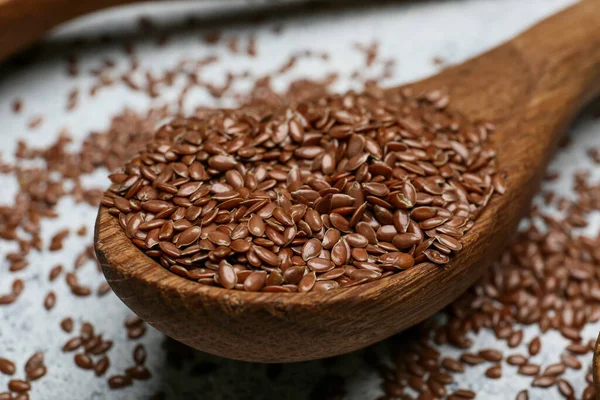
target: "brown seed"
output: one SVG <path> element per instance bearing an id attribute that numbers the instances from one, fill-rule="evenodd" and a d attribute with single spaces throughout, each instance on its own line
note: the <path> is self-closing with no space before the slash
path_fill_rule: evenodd
<path id="1" fill-rule="evenodd" d="M 219 231 L 213 231 L 208 233 L 207 237 L 209 241 L 218 246 L 229 246 L 231 242 L 229 235 L 223 232 Z"/>
<path id="2" fill-rule="evenodd" d="M 262 218 L 255 214 L 253 214 L 250 218 L 248 222 L 248 228 L 251 234 L 257 237 L 261 237 L 264 233 L 265 229 L 265 224 Z"/>
<path id="3" fill-rule="evenodd" d="M 36 352 L 27 360 L 25 365 L 24 368 L 26 372 L 33 369 L 37 368 L 43 365 L 44 363 L 44 353 L 42 352 Z"/>
<path id="4" fill-rule="evenodd" d="M 534 356 L 538 354 L 541 348 L 541 343 L 540 338 L 536 336 L 529 344 L 528 349 L 530 356 Z"/>
<path id="5" fill-rule="evenodd" d="M 485 374 L 488 378 L 493 379 L 497 379 L 501 378 L 502 374 L 502 369 L 501 365 L 498 364 L 491 367 L 486 370 Z"/>
<path id="6" fill-rule="evenodd" d="M 479 351 L 479 355 L 487 361 L 494 362 L 498 362 L 502 360 L 503 356 L 501 352 L 495 349 L 483 349 Z"/>
<path id="7" fill-rule="evenodd" d="M 181 248 L 182 247 L 188 246 L 192 244 L 197 241 L 200 237 L 201 232 L 201 228 L 198 226 L 192 226 L 183 231 L 179 237 L 177 242 L 177 246 Z"/>
<path id="8" fill-rule="evenodd" d="M 133 359 L 136 364 L 141 365 L 145 363 L 147 355 L 146 352 L 145 348 L 143 344 L 138 344 L 134 349 L 132 355 L 133 353 Z"/>
<path id="9" fill-rule="evenodd" d="M 543 388 L 549 387 L 555 384 L 556 382 L 556 378 L 551 376 L 540 376 L 535 378 L 532 382 L 532 386 L 535 387 L 545 387 Z"/>
<path id="10" fill-rule="evenodd" d="M 519 367 L 518 372 L 519 374 L 529 376 L 534 376 L 538 374 L 540 370 L 539 366 L 535 364 L 524 364 Z"/>
<path id="11" fill-rule="evenodd" d="M 472 365 L 477 365 L 482 363 L 486 360 L 484 358 L 478 355 L 471 353 L 463 353 L 460 358 L 461 361 L 467 364 Z"/>
<path id="12" fill-rule="evenodd" d="M 104 295 L 108 293 L 111 289 L 107 281 L 103 282 L 99 285 L 97 290 L 97 294 L 99 297 Z"/>
<path id="13" fill-rule="evenodd" d="M 400 249 L 406 249 L 410 248 L 415 245 L 419 244 L 420 240 L 419 236 L 412 233 L 404 233 L 400 234 L 396 234 L 392 240 L 393 245 Z"/>
<path id="14" fill-rule="evenodd" d="M 293 266 L 289 268 L 288 268 L 284 271 L 283 276 L 284 282 L 292 284 L 298 284 L 302 278 L 304 274 L 305 270 L 305 266 Z"/>
<path id="15" fill-rule="evenodd" d="M 318 273 L 326 272 L 331 270 L 336 266 L 330 261 L 325 259 L 319 258 L 313 258 L 307 262 L 307 266 L 312 270 Z"/>
<path id="16" fill-rule="evenodd" d="M 146 380 L 152 377 L 150 372 L 145 366 L 141 365 L 136 365 L 126 369 L 126 375 L 134 379 L 139 380 Z"/>
<path id="17" fill-rule="evenodd" d="M 80 331 L 81 338 L 83 342 L 86 342 L 90 340 L 95 336 L 94 333 L 94 328 L 92 324 L 88 322 L 84 322 L 81 326 Z"/>
<path id="18" fill-rule="evenodd" d="M 132 380 L 130 377 L 121 375 L 112 375 L 108 380 L 109 387 L 112 389 L 116 389 L 126 387 L 132 384 Z"/>
<path id="19" fill-rule="evenodd" d="M 10 391 L 19 393 L 28 391 L 32 388 L 31 387 L 30 383 L 27 382 L 22 380 L 15 379 L 8 381 L 8 388 Z"/>
<path id="20" fill-rule="evenodd" d="M 518 366 L 519 366 L 523 365 L 527 363 L 527 358 L 521 355 L 517 354 L 513 355 L 511 355 L 507 357 L 507 363 L 511 365 Z"/>
<path id="21" fill-rule="evenodd" d="M 54 281 L 61 273 L 63 268 L 62 265 L 55 265 L 50 271 L 49 275 L 49 279 L 50 281 Z"/>
<path id="22" fill-rule="evenodd" d="M 454 372 L 464 372 L 464 368 L 463 364 L 459 361 L 451 358 L 444 358 L 441 363 L 442 366 L 448 370 Z"/>
<path id="23" fill-rule="evenodd" d="M 523 330 L 519 330 L 514 332 L 509 336 L 508 341 L 508 346 L 512 348 L 517 347 L 521 342 L 523 338 Z"/>
<path id="24" fill-rule="evenodd" d="M 515 399 L 516 400 L 529 400 L 529 397 L 528 392 L 525 388 L 525 390 L 521 390 L 517 395 Z"/>
<path id="25" fill-rule="evenodd" d="M 455 396 L 456 398 L 469 399 L 474 399 L 476 395 L 474 391 L 463 389 L 459 389 L 455 391 L 454 391 L 451 396 Z"/>
<path id="26" fill-rule="evenodd" d="M 436 264 L 445 264 L 449 262 L 449 257 L 443 254 L 438 251 L 430 249 L 426 249 L 421 253 L 426 256 L 428 260 Z"/>
<path id="27" fill-rule="evenodd" d="M 577 370 L 582 368 L 582 365 L 580 361 L 574 356 L 570 354 L 562 354 L 561 357 L 561 362 L 566 366 L 572 369 L 576 369 Z"/>
<path id="28" fill-rule="evenodd" d="M 572 386 L 569 382 L 564 379 L 559 379 L 557 382 L 558 389 L 565 399 L 571 399 L 575 397 L 575 392 Z"/>
<path id="29" fill-rule="evenodd" d="M 377 279 L 381 276 L 381 272 L 364 269 L 354 269 L 350 274 L 350 278 L 356 281 L 368 280 Z"/>
<path id="30" fill-rule="evenodd" d="M 321 243 L 318 239 L 314 238 L 307 241 L 304 245 L 302 249 L 302 258 L 306 261 L 317 256 L 321 253 L 322 249 Z"/>
<path id="31" fill-rule="evenodd" d="M 279 264 L 279 260 L 276 254 L 269 250 L 263 247 L 259 246 L 254 246 L 253 249 L 257 256 L 264 262 L 272 266 L 278 266 Z"/>
<path id="32" fill-rule="evenodd" d="M 267 279 L 267 273 L 264 271 L 258 271 L 250 273 L 244 282 L 244 289 L 247 291 L 254 292 L 259 291 L 265 286 Z"/>
<path id="33" fill-rule="evenodd" d="M 568 344 L 567 349 L 568 351 L 574 354 L 580 355 L 584 355 L 588 353 L 590 350 L 588 346 L 583 344 L 575 343 L 573 343 L 569 345 Z"/>
<path id="34" fill-rule="evenodd" d="M 0 372 L 7 375 L 12 375 L 15 373 L 16 369 L 15 364 L 11 361 L 5 358 L 0 358 Z"/>
<path id="35" fill-rule="evenodd" d="M 62 350 L 65 352 L 67 352 L 75 350 L 81 346 L 82 345 L 82 341 L 81 337 L 75 337 L 70 339 L 63 345 Z"/>
<path id="36" fill-rule="evenodd" d="M 83 369 L 92 369 L 94 365 L 93 361 L 90 356 L 87 355 L 83 353 L 79 353 L 74 356 L 75 364 L 79 367 Z"/>
<path id="37" fill-rule="evenodd" d="M 63 331 L 67 333 L 71 333 L 73 328 L 73 319 L 69 317 L 67 317 L 61 321 L 60 325 Z"/>
<path id="38" fill-rule="evenodd" d="M 345 232 L 350 232 L 351 230 L 350 224 L 348 222 L 343 216 L 337 213 L 330 213 L 329 216 L 330 221 L 333 226 L 334 227 L 340 231 Z"/>
<path id="39" fill-rule="evenodd" d="M 335 244 L 331 251 L 331 260 L 336 266 L 340 266 L 346 264 L 348 260 L 349 255 L 347 249 L 345 241 L 342 239 Z"/>
<path id="40" fill-rule="evenodd" d="M 547 367 L 544 371 L 542 375 L 553 376 L 557 376 L 562 375 L 565 371 L 566 370 L 565 366 L 561 363 L 555 363 L 557 364 L 552 364 Z"/>
<path id="41" fill-rule="evenodd" d="M 316 274 L 314 271 L 304 275 L 298 284 L 298 291 L 301 292 L 307 292 L 311 290 L 314 286 L 316 282 Z"/>
<path id="42" fill-rule="evenodd" d="M 56 302 L 56 296 L 54 292 L 52 291 L 50 291 L 46 296 L 44 300 L 44 305 L 45 309 L 49 311 L 50 310 L 55 306 Z"/>
<path id="43" fill-rule="evenodd" d="M 27 370 L 27 379 L 30 381 L 34 381 L 41 378 L 46 375 L 48 369 L 44 366 L 43 365 Z"/>
<path id="44" fill-rule="evenodd" d="M 595 387 L 592 385 L 588 385 L 584 390 L 582 398 L 584 399 L 582 400 L 594 400 L 595 396 Z"/>
<path id="45" fill-rule="evenodd" d="M 311 208 L 308 208 L 305 213 L 304 220 L 306 221 L 313 232 L 317 232 L 321 230 L 323 226 L 323 223 L 320 216 L 318 212 Z"/>
<path id="46" fill-rule="evenodd" d="M 330 249 L 340 240 L 341 236 L 340 232 L 337 229 L 331 228 L 326 231 L 322 243 L 323 248 L 328 249 Z M 373 234 L 374 236 L 374 231 Z"/>
<path id="47" fill-rule="evenodd" d="M 427 380 L 427 385 L 429 389 L 433 396 L 435 396 L 439 398 L 446 396 L 446 390 L 443 384 L 436 380 L 431 378 Z"/>
<path id="48" fill-rule="evenodd" d="M 227 289 L 233 289 L 237 282 L 237 276 L 234 269 L 228 264 L 223 263 L 219 266 L 218 275 L 218 279 L 220 285 Z"/>
<path id="49" fill-rule="evenodd" d="M 232 241 L 230 245 L 231 249 L 235 252 L 240 253 L 244 253 L 251 249 L 251 244 L 249 241 L 242 239 L 237 239 L 233 241 Z"/>
<path id="50" fill-rule="evenodd" d="M 81 297 L 89 296 L 91 294 L 91 290 L 89 287 L 81 286 L 78 285 L 71 288 L 71 292 L 75 295 Z"/>
<path id="51" fill-rule="evenodd" d="M 313 291 L 318 292 L 333 290 L 339 287 L 339 283 L 335 281 L 331 280 L 324 280 L 320 281 L 317 281 L 313 287 Z"/>
<path id="52" fill-rule="evenodd" d="M 279 221 L 281 223 L 285 225 L 290 226 L 294 225 L 294 221 L 290 214 L 282 208 L 280 207 L 276 207 L 273 211 L 273 217 Z"/>
<path id="53" fill-rule="evenodd" d="M 103 356 L 93 367 L 95 375 L 99 377 L 100 376 L 104 375 L 110 366 L 110 361 L 108 357 L 109 356 Z"/>
<path id="54" fill-rule="evenodd" d="M 217 171 L 224 172 L 233 168 L 237 165 L 237 161 L 233 157 L 222 155 L 215 155 L 217 156 L 209 157 L 208 164 Z"/>

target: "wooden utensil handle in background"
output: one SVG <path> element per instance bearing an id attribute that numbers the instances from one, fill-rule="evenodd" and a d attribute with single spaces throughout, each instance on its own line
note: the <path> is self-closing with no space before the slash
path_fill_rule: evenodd
<path id="1" fill-rule="evenodd" d="M 28 46 L 40 38 L 53 28 L 76 17 L 104 9 L 127 4 L 148 2 L 165 1 L 169 0 L 0 0 L 0 62 Z M 295 4 L 316 3 L 340 3 L 348 0 L 296 0 Z M 253 4 L 252 0 L 246 0 L 239 5 L 247 6 Z M 266 4 L 270 7 L 278 4 L 277 0 L 272 0 Z M 256 0 L 256 5 L 265 5 L 264 1 Z M 223 0 L 212 0 L 217 5 Z M 295 2 L 281 2 L 290 5 Z"/>
<path id="2" fill-rule="evenodd" d="M 522 57 L 529 63 L 532 74 L 538 77 L 539 84 L 544 85 L 553 92 L 562 92 L 566 95 L 576 96 L 578 104 L 588 103 L 600 92 L 600 0 L 583 0 L 565 11 L 547 19 L 515 39 L 512 44 L 515 50 L 522 53 Z"/>
<path id="3" fill-rule="evenodd" d="M 0 62 L 23 49 L 40 38 L 47 32 L 58 25 L 73 18 L 105 8 L 149 0 L 4 0 L 0 2 Z"/>
<path id="4" fill-rule="evenodd" d="M 592 372 L 596 396 L 596 400 L 600 400 L 600 335 L 599 333 L 594 349 L 592 368 Z"/>

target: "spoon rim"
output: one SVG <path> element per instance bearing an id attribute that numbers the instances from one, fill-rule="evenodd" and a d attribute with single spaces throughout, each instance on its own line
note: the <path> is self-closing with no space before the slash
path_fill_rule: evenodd
<path id="1" fill-rule="evenodd" d="M 368 292 L 379 287 L 394 285 L 422 285 L 424 276 L 430 279 L 443 279 L 447 275 L 451 273 L 457 263 L 460 265 L 463 252 L 468 252 L 469 247 L 475 242 L 480 235 L 478 221 L 485 218 L 499 206 L 500 199 L 510 197 L 505 194 L 498 196 L 493 196 L 488 204 L 477 218 L 474 225 L 461 239 L 463 247 L 459 252 L 451 255 L 448 263 L 439 265 L 429 262 L 418 267 L 414 266 L 381 279 L 377 279 L 349 287 L 343 287 L 321 292 L 252 292 L 203 284 L 186 278 L 171 272 L 147 255 L 128 238 L 113 215 L 109 214 L 106 206 L 100 206 L 95 227 L 94 243 L 97 252 L 101 252 L 110 266 L 129 278 L 137 279 L 147 284 L 152 284 L 162 291 L 167 290 L 173 290 L 182 294 L 200 294 L 211 300 L 216 300 L 226 295 L 236 295 L 236 300 L 241 300 L 257 304 L 267 304 L 283 298 L 292 299 L 298 304 L 311 303 L 318 298 L 320 302 L 339 302 L 347 301 L 351 298 L 360 298 L 359 294 Z M 120 259 L 116 253 L 104 250 L 111 247 L 109 243 L 116 240 L 120 243 L 126 243 L 127 249 L 120 254 L 130 254 L 131 249 L 135 249 L 136 257 L 124 257 Z M 105 229 L 111 227 L 117 227 L 118 237 L 104 238 L 99 228 L 102 222 L 106 224 Z M 138 272 L 133 270 L 140 265 L 135 265 L 134 260 L 144 260 L 144 268 Z M 462 274 L 467 273 L 472 268 L 463 268 Z"/>

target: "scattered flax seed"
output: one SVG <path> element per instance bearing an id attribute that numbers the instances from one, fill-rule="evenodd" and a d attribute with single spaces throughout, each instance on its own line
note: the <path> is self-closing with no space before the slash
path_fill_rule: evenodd
<path id="1" fill-rule="evenodd" d="M 374 64 L 378 57 L 379 49 L 379 42 L 375 41 L 373 43 L 367 44 L 356 43 L 355 48 L 364 54 L 365 58 L 365 63 L 366 67 L 370 67 Z"/>
<path id="2" fill-rule="evenodd" d="M 23 107 L 23 103 L 22 99 L 18 98 L 12 101 L 12 110 L 14 114 L 18 114 L 22 111 Z"/>
<path id="3" fill-rule="evenodd" d="M 95 373 L 95 375 L 99 377 L 104 375 L 110 366 L 110 360 L 107 356 L 103 356 L 94 366 L 93 368 Z"/>
<path id="4" fill-rule="evenodd" d="M 525 390 L 520 391 L 517 395 L 515 399 L 516 400 L 529 400 L 529 397 L 527 389 L 523 389 Z"/>
<path id="5" fill-rule="evenodd" d="M 49 278 L 47 278 L 51 281 L 55 281 L 54 280 L 59 277 L 63 270 L 63 266 L 60 264 L 55 266 L 50 270 L 49 274 Z"/>
<path id="6" fill-rule="evenodd" d="M 213 45 L 217 44 L 220 40 L 222 36 L 221 32 L 217 31 L 216 31 L 205 34 L 203 38 L 204 43 L 211 45 Z"/>
<path id="7" fill-rule="evenodd" d="M 112 375 L 108 380 L 108 384 L 111 389 L 117 389 L 126 387 L 131 385 L 132 381 L 131 377 L 122 375 Z"/>
<path id="8" fill-rule="evenodd" d="M 8 388 L 10 391 L 18 393 L 25 392 L 29 391 L 31 389 L 31 385 L 29 382 L 22 380 L 17 379 L 13 379 L 8 382 Z"/>
<path id="9" fill-rule="evenodd" d="M 128 338 L 131 339 L 137 339 L 141 337 L 145 334 L 146 330 L 146 326 L 143 324 L 129 328 L 128 331 Z"/>
<path id="10" fill-rule="evenodd" d="M 435 65 L 440 66 L 445 64 L 446 63 L 444 59 L 438 56 L 434 57 L 433 57 L 432 61 Z"/>
<path id="11" fill-rule="evenodd" d="M 594 148 L 588 150 L 588 155 L 596 164 L 600 164 L 600 149 L 596 148 Z"/>
<path id="12" fill-rule="evenodd" d="M 535 387 L 541 387 L 546 388 L 551 386 L 555 384 L 556 382 L 556 378 L 551 376 L 540 376 L 535 378 L 532 382 L 532 386 Z"/>
<path id="13" fill-rule="evenodd" d="M 97 295 L 100 297 L 103 296 L 109 292 L 110 292 L 111 289 L 108 283 L 106 282 L 102 282 L 98 287 L 97 291 Z"/>
<path id="14" fill-rule="evenodd" d="M 485 374 L 488 378 L 493 379 L 498 379 L 502 377 L 502 369 L 501 365 L 498 364 L 491 367 L 486 370 Z"/>
<path id="15" fill-rule="evenodd" d="M 50 291 L 46 296 L 44 300 L 44 306 L 46 310 L 50 311 L 55 306 L 56 302 L 56 294 L 52 291 Z"/>
<path id="16" fill-rule="evenodd" d="M 67 110 L 70 111 L 74 110 L 77 107 L 79 98 L 79 89 L 77 88 L 73 88 L 69 93 L 67 99 Z"/>
<path id="17" fill-rule="evenodd" d="M 248 41 L 247 54 L 251 57 L 256 57 L 257 55 L 257 44 L 256 37 L 253 33 L 249 38 Z"/>
<path id="18" fill-rule="evenodd" d="M 239 49 L 239 38 L 237 35 L 233 35 L 227 42 L 227 46 L 231 53 L 235 54 L 238 53 Z"/>
<path id="19" fill-rule="evenodd" d="M 0 358 L 0 372 L 6 375 L 12 375 L 15 373 L 16 369 L 14 362 L 5 358 Z"/>
<path id="20" fill-rule="evenodd" d="M 63 319 L 60 324 L 62 330 L 67 333 L 71 333 L 72 332 L 74 323 L 72 318 L 68 317 L 64 319 Z"/>
<path id="21" fill-rule="evenodd" d="M 541 348 L 541 341 L 539 337 L 535 337 L 529 344 L 528 349 L 530 355 L 533 356 L 537 355 L 540 352 Z"/>
<path id="22" fill-rule="evenodd" d="M 63 241 L 69 234 L 69 230 L 65 228 L 59 231 L 51 238 L 51 242 L 49 246 L 49 250 L 52 251 L 57 251 L 63 248 Z"/>
<path id="23" fill-rule="evenodd" d="M 28 123 L 28 127 L 29 129 L 33 129 L 37 128 L 41 125 L 44 120 L 44 117 L 40 115 L 39 115 L 31 118 Z"/>

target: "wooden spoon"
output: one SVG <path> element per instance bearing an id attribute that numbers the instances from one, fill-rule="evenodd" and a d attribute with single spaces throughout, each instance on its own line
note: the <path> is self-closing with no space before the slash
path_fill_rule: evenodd
<path id="1" fill-rule="evenodd" d="M 138 250 L 124 234 L 117 221 L 104 207 L 99 210 L 95 234 L 96 252 L 106 277 L 114 292 L 138 315 L 160 331 L 192 347 L 221 356 L 250 361 L 273 362 L 290 362 L 328 357 L 352 351 L 375 343 L 427 318 L 454 300 L 478 279 L 512 237 L 519 221 L 526 211 L 562 133 L 584 104 L 600 93 L 600 0 L 585 0 L 542 22 L 508 42 L 478 57 L 409 86 L 418 92 L 438 88 L 447 88 L 451 95 L 451 106 L 474 119 L 492 120 L 497 124 L 497 131 L 493 136 L 499 170 L 508 173 L 506 194 L 496 196 L 464 239 L 465 246 L 446 268 L 434 267 L 414 268 L 381 280 L 354 287 L 322 293 L 253 293 L 206 286 L 180 277 L 168 271 Z"/>
<path id="2" fill-rule="evenodd" d="M 600 333 L 595 344 L 594 349 L 592 368 L 593 379 L 596 396 L 595 396 L 597 400 L 600 400 Z"/>
<path id="3" fill-rule="evenodd" d="M 76 17 L 111 7 L 150 0 L 18 0 L 0 0 L 0 61 L 25 48 L 40 38 L 53 28 Z"/>

